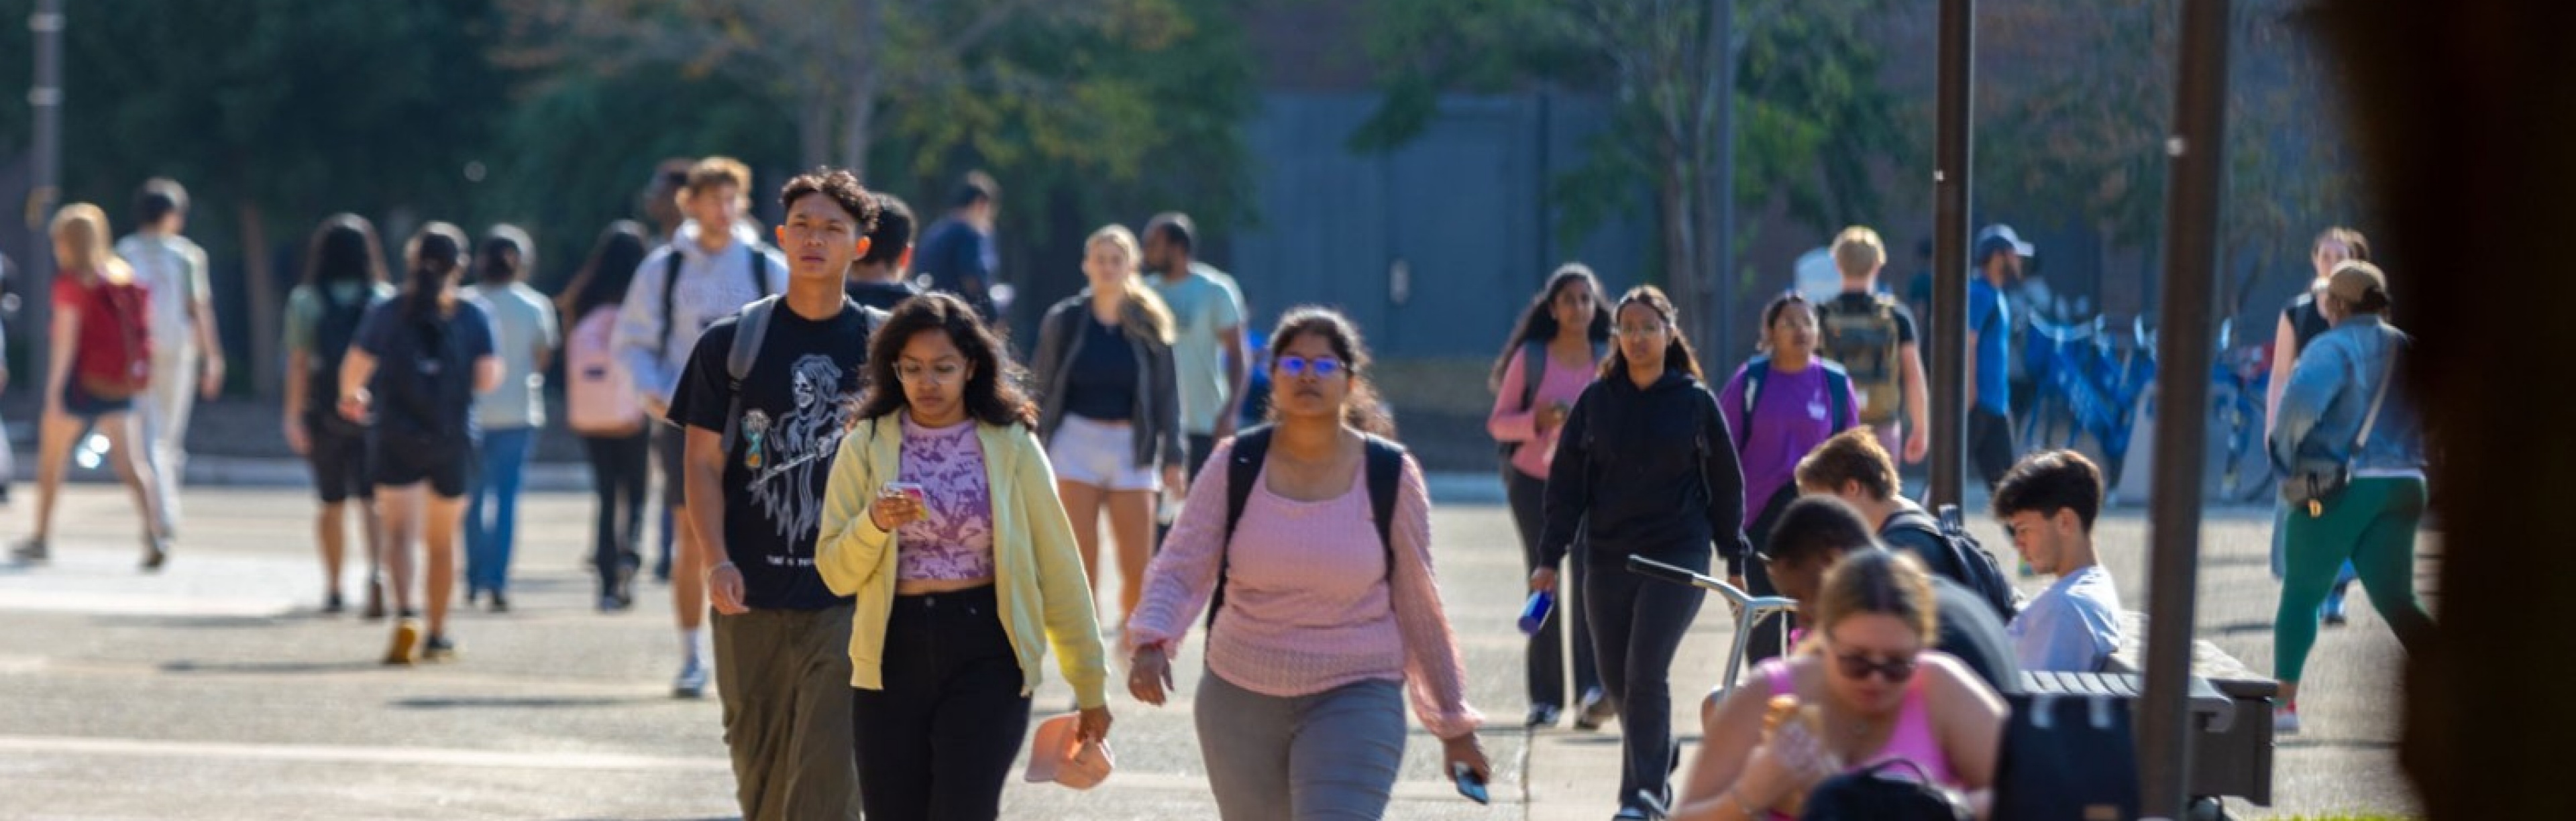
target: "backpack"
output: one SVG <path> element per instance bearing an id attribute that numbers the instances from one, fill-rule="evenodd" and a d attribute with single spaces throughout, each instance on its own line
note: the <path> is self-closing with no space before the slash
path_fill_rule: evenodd
<path id="1" fill-rule="evenodd" d="M 633 433 L 646 419 L 630 373 L 614 358 L 613 339 L 618 309 L 614 304 L 593 309 L 575 325 L 566 343 L 565 369 L 569 382 L 566 392 L 570 428 L 580 434 L 611 435 Z"/>
<path id="2" fill-rule="evenodd" d="M 314 325 L 312 347 L 308 354 L 308 372 L 302 376 L 306 381 L 309 410 L 319 409 L 310 415 L 319 419 L 322 426 L 333 432 L 351 436 L 364 431 L 364 426 L 328 409 L 340 394 L 340 369 L 372 300 L 364 296 L 352 304 L 343 305 L 335 300 L 328 285 L 310 289 L 322 307 Z"/>
<path id="3" fill-rule="evenodd" d="M 1525 411 L 1533 411 L 1537 392 L 1546 374 L 1551 359 L 1545 342 L 1533 340 L 1523 343 L 1520 354 L 1523 367 L 1524 382 L 1517 407 Z M 1526 443 L 1516 442 L 1498 442 L 1498 451 L 1501 458 L 1508 460 L 1514 457 L 1519 447 Z M 1596 362 L 1606 358 L 1608 353 L 1606 343 L 1595 341 L 1592 345 L 1593 357 Z"/>
<path id="4" fill-rule="evenodd" d="M 1916 509 L 1903 510 L 1891 517 L 1882 527 L 1882 531 L 1904 530 L 1927 535 L 1944 547 L 1946 555 L 1922 557 L 1927 564 L 1975 594 L 1993 608 L 2000 619 L 2009 623 L 2017 613 L 2020 605 L 2018 597 L 1992 554 L 1962 526 L 1957 506 L 1943 505 L 1937 520 L 1929 513 Z M 1945 563 L 1949 568 L 1936 567 Z"/>
<path id="5" fill-rule="evenodd" d="M 1903 406 L 1901 330 L 1897 303 L 1892 296 L 1872 293 L 1867 309 L 1853 310 L 1841 299 L 1825 300 L 1818 304 L 1820 353 L 1842 365 L 1860 399 L 1859 419 L 1863 425 L 1878 426 L 1897 421 Z"/>
<path id="6" fill-rule="evenodd" d="M 378 411 L 378 433 L 408 436 L 421 448 L 468 447 L 470 438 L 468 423 L 473 400 L 473 357 L 469 355 L 466 334 L 458 333 L 452 316 L 411 317 L 407 303 L 389 303 L 380 309 L 397 312 L 391 319 L 400 324 L 387 338 L 388 348 L 381 352 L 371 385 Z M 457 311 L 468 310 L 461 301 Z"/>
<path id="7" fill-rule="evenodd" d="M 667 359 L 676 323 L 672 321 L 676 287 L 684 259 L 681 250 L 675 244 L 663 246 L 667 253 L 665 275 L 660 294 L 660 315 L 664 325 L 656 356 Z M 768 259 L 758 243 L 742 242 L 742 246 L 750 258 L 747 268 L 755 292 L 766 298 L 774 296 L 769 289 L 766 276 Z"/>
<path id="8" fill-rule="evenodd" d="M 1230 558 L 1226 552 L 1263 468 L 1274 427 L 1264 424 L 1245 431 L 1234 438 L 1231 459 L 1227 466 L 1227 498 L 1225 546 L 1220 548 L 1219 573 L 1206 618 L 1212 641 L 1212 628 L 1223 605 Z M 1376 530 L 1385 554 L 1387 572 L 1391 583 L 1395 559 L 1391 528 L 1406 450 L 1401 444 L 1373 435 L 1365 435 L 1364 473 Z"/>
<path id="9" fill-rule="evenodd" d="M 134 282 L 114 283 L 102 278 L 83 287 L 90 297 L 80 338 L 76 346 L 75 372 L 81 391 L 99 399 L 112 401 L 128 399 L 147 389 L 151 374 L 152 341 L 148 319 L 150 308 L 146 288 Z M 103 321 L 99 326 L 88 325 L 92 321 Z"/>
<path id="10" fill-rule="evenodd" d="M 1758 354 L 1746 364 L 1743 375 L 1741 410 L 1746 422 L 1741 430 L 1734 431 L 1738 453 L 1742 453 L 1751 440 L 1753 426 L 1751 422 L 1762 390 L 1771 372 L 1771 356 Z M 1825 368 L 1830 420 L 1837 433 L 1844 429 L 1843 420 L 1851 415 L 1854 401 L 1852 386 L 1843 368 L 1835 362 L 1817 357 L 1813 366 Z"/>
<path id="11" fill-rule="evenodd" d="M 1834 775 L 1819 782 L 1808 796 L 1800 816 L 1801 821 L 1967 821 L 1975 817 L 1970 807 L 1942 787 L 1931 783 L 1920 765 L 1908 759 L 1890 759 Z"/>
<path id="12" fill-rule="evenodd" d="M 729 347 L 726 362 L 729 400 L 721 442 L 723 454 L 732 454 L 739 435 L 739 422 L 744 417 L 742 385 L 756 364 L 768 327 L 783 297 L 772 295 L 749 304 L 739 311 L 736 332 Z M 857 310 L 862 318 L 862 350 L 886 317 L 883 312 L 862 306 L 844 295 L 843 310 Z"/>

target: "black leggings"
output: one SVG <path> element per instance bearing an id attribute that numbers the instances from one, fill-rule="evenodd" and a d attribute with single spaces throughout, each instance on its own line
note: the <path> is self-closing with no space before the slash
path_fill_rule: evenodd
<path id="1" fill-rule="evenodd" d="M 1586 693 L 1600 686 L 1587 613 L 1583 610 L 1583 589 L 1589 571 L 1583 553 L 1585 546 L 1579 543 L 1569 553 L 1569 583 L 1559 585 L 1560 598 L 1553 614 L 1528 642 L 1526 665 L 1528 694 L 1533 706 L 1575 707 Z M 1508 465 L 1503 467 L 1510 510 L 1524 547 L 1525 571 L 1535 571 L 1544 523 L 1543 500 L 1546 480 L 1527 475 Z M 1566 648 L 1564 632 L 1573 632 L 1572 661 L 1573 693 L 1566 692 Z"/>
<path id="2" fill-rule="evenodd" d="M 882 654 L 880 690 L 856 689 L 853 707 L 856 760 L 864 811 L 871 818 L 935 821 L 987 821 L 998 817 L 1001 795 L 1030 723 L 1031 699 L 1022 692 L 1024 677 L 998 614 L 995 588 L 989 586 L 952 593 L 896 597 L 888 618 Z"/>
<path id="3" fill-rule="evenodd" d="M 1602 682 L 1620 709 L 1623 762 L 1617 800 L 1620 806 L 1635 806 L 1638 791 L 1645 790 L 1670 803 L 1669 779 L 1679 760 L 1671 728 L 1670 667 L 1706 596 L 1696 588 L 1651 579 L 1627 570 L 1625 556 L 1594 555 L 1584 591 Z M 1705 547 L 1695 559 L 1663 560 L 1704 574 L 1710 567 Z"/>
<path id="4" fill-rule="evenodd" d="M 639 542 L 642 532 L 645 494 L 649 476 L 650 437 L 645 431 L 626 436 L 582 436 L 593 477 L 593 486 L 597 498 L 593 560 L 602 596 L 622 595 L 641 560 Z"/>

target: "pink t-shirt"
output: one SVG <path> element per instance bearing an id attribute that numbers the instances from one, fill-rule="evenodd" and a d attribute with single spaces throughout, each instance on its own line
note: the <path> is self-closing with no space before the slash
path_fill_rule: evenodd
<path id="1" fill-rule="evenodd" d="M 898 528 L 897 578 L 904 581 L 980 579 L 994 577 L 992 500 L 984 458 L 972 418 L 941 429 L 919 426 L 905 413 L 898 480 L 922 485 L 929 512 L 928 518 Z"/>
<path id="2" fill-rule="evenodd" d="M 1230 548 L 1224 546 L 1228 472 L 1209 469 L 1192 485 L 1181 515 L 1149 569 L 1141 602 L 1126 624 L 1131 646 L 1162 645 L 1174 652 L 1211 597 L 1218 579 L 1221 549 L 1229 556 L 1227 595 L 1208 649 L 1208 668 L 1229 682 L 1259 694 L 1283 697 L 1310 695 L 1366 679 L 1406 682 L 1416 716 L 1433 735 L 1449 739 L 1474 729 L 1482 719 L 1464 700 L 1462 664 L 1438 594 L 1431 558 L 1427 493 L 1419 467 L 1407 458 L 1391 527 L 1396 566 L 1390 575 L 1373 519 L 1362 469 L 1355 469 L 1348 492 L 1322 501 L 1295 501 L 1271 493 L 1266 481 L 1250 495 Z M 1228 465 L 1232 440 L 1217 447 L 1207 464 Z"/>
<path id="3" fill-rule="evenodd" d="M 1520 400 L 1527 378 L 1525 366 L 1528 358 L 1525 353 L 1516 353 L 1506 368 L 1488 422 L 1489 434 L 1498 441 L 1523 443 L 1510 458 L 1510 464 L 1527 476 L 1544 480 L 1548 475 L 1561 429 L 1552 429 L 1542 436 L 1536 432 L 1536 410 L 1560 403 L 1571 406 L 1595 378 L 1598 363 L 1590 360 L 1589 354 L 1580 365 L 1551 358 L 1529 407 L 1520 407 Z"/>

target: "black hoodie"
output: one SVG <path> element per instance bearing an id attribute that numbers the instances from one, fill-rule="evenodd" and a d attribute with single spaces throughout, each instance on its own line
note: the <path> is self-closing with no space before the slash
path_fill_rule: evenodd
<path id="1" fill-rule="evenodd" d="M 1564 425 L 1547 484 L 1541 558 L 1550 567 L 1563 558 L 1581 531 L 1594 561 L 1624 563 L 1627 556 L 1642 556 L 1699 571 L 1708 570 L 1707 549 L 1713 542 L 1733 576 L 1750 548 L 1742 533 L 1743 487 L 1735 441 L 1708 387 L 1685 372 L 1670 371 L 1642 390 L 1624 372 L 1592 383 L 1578 399 Z"/>

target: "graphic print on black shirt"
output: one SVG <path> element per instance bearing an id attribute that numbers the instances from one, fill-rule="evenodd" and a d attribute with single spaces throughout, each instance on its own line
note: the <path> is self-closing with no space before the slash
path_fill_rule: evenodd
<path id="1" fill-rule="evenodd" d="M 846 309 L 827 322 L 804 319 L 782 305 L 772 316 L 756 362 L 743 382 L 743 415 L 734 452 L 727 453 L 722 483 L 726 556 L 744 574 L 748 606 L 765 609 L 821 609 L 848 601 L 829 592 L 813 566 L 820 511 L 831 462 L 843 435 L 864 374 L 867 324 L 859 308 Z M 726 318 L 711 326 L 695 345 L 669 413 L 673 422 L 721 434 L 732 397 L 725 362 L 737 331 L 737 318 Z"/>

